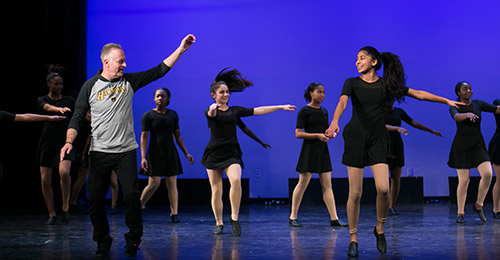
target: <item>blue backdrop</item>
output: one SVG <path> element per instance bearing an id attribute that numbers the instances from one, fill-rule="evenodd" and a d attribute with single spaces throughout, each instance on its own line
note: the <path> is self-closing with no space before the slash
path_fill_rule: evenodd
<path id="1" fill-rule="evenodd" d="M 256 85 L 230 97 L 230 104 L 251 107 L 266 105 L 290 103 L 300 107 L 306 104 L 302 92 L 312 80 L 322 82 L 327 90 L 323 105 L 328 109 L 331 120 L 344 80 L 358 75 L 354 64 L 357 52 L 362 46 L 371 45 L 382 51 L 390 51 L 399 55 L 408 75 L 408 86 L 455 99 L 454 86 L 458 81 L 465 80 L 471 83 L 474 93 L 473 98 L 490 102 L 499 97 L 497 63 L 500 52 L 498 46 L 500 40 L 498 16 L 500 9 L 500 1 L 389 1 L 338 1 L 324 0 L 292 1 L 274 0 L 151 1 L 113 0 L 104 1 L 88 0 L 87 53 L 88 77 L 92 76 L 102 67 L 99 57 L 101 47 L 108 42 L 120 43 L 124 48 L 128 66 L 126 72 L 145 70 L 158 64 L 175 49 L 186 34 L 194 33 L 198 40 L 165 77 L 138 91 L 134 98 L 134 120 L 137 141 L 140 135 L 140 121 L 144 112 L 154 108 L 153 93 L 157 87 L 168 87 L 172 93 L 170 108 L 176 110 L 180 117 L 181 132 L 188 149 L 197 161 L 191 167 L 183 157 L 184 174 L 179 178 L 206 178 L 206 171 L 199 161 L 210 137 L 203 111 L 213 102 L 209 93 L 209 86 L 216 74 L 226 66 L 237 68 Z M 279 111 L 272 114 L 245 118 L 245 124 L 273 148 L 267 151 L 240 131 L 239 140 L 242 147 L 245 166 L 242 176 L 250 179 L 250 197 L 288 197 L 288 178 L 297 177 L 295 169 L 302 141 L 294 137 L 296 113 Z M 424 196 L 448 196 L 448 176 L 456 176 L 455 170 L 449 168 L 446 163 L 456 127 L 445 105 L 418 101 L 407 97 L 407 102 L 399 105 L 418 122 L 444 133 L 442 138 L 408 127 L 410 134 L 404 137 L 406 156 L 406 166 L 403 170 L 403 177 L 410 170 L 417 176 L 424 176 Z M 347 177 L 346 167 L 340 163 L 343 150 L 342 137 L 328 141 L 333 163 L 333 177 Z M 488 143 L 495 129 L 493 114 L 483 114 L 482 131 Z M 340 122 L 341 131 L 352 115 L 350 103 Z M 372 172 L 367 168 L 364 175 L 370 177 Z"/>

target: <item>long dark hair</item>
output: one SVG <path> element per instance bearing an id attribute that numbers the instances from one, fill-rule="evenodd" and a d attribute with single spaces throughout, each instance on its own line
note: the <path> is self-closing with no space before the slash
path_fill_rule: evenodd
<path id="1" fill-rule="evenodd" d="M 309 84 L 304 93 L 304 97 L 307 102 L 311 102 L 312 98 L 310 92 L 313 92 L 317 87 L 322 86 L 324 86 L 321 83 L 317 82 L 313 82 Z"/>
<path id="2" fill-rule="evenodd" d="M 215 93 L 221 84 L 225 84 L 228 88 L 230 92 L 242 92 L 246 88 L 253 85 L 253 83 L 245 78 L 243 78 L 241 73 L 236 69 L 228 70 L 230 67 L 226 67 L 218 73 L 211 85 L 211 90 L 210 88 L 211 93 Z"/>
<path id="3" fill-rule="evenodd" d="M 377 72 L 383 65 L 384 67 L 383 71 L 382 84 L 385 88 L 386 92 L 386 100 L 396 100 L 399 102 L 404 102 L 404 95 L 400 87 L 406 86 L 406 79 L 407 77 L 405 73 L 401 62 L 398 55 L 394 54 L 390 52 L 385 52 L 381 53 L 373 47 L 367 46 L 360 49 L 360 51 L 365 51 L 370 56 L 374 59 L 378 61 L 374 68 Z"/>

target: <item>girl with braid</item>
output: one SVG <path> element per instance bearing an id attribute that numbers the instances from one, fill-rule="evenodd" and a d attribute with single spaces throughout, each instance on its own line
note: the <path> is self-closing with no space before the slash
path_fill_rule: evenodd
<path id="1" fill-rule="evenodd" d="M 330 137 L 336 137 L 340 130 L 339 123 L 340 118 L 344 111 L 350 97 L 352 102 L 352 118 L 343 131 L 344 143 L 344 151 L 342 163 L 347 166 L 349 185 L 349 193 L 347 205 L 347 213 L 350 232 L 350 243 L 347 256 L 354 257 L 358 256 L 358 245 L 357 228 L 359 217 L 363 178 L 363 168 L 369 166 L 373 173 L 377 196 L 376 203 L 377 223 L 373 231 L 376 238 L 377 248 L 381 254 L 386 253 L 387 247 L 384 232 L 384 225 L 391 200 L 389 190 L 389 172 L 387 160 L 389 141 L 389 135 L 384 123 L 383 112 L 386 100 L 394 100 L 403 101 L 406 95 L 417 99 L 441 103 L 456 107 L 458 102 L 434 95 L 425 91 L 411 89 L 406 86 L 406 76 L 398 56 L 389 52 L 379 53 L 375 48 L 368 46 L 363 48 L 357 53 L 356 66 L 360 76 L 346 80 L 330 126 L 325 133 Z M 379 77 L 376 72 L 380 69 L 384 64 L 384 72 L 383 77 Z"/>
<path id="2" fill-rule="evenodd" d="M 204 111 L 207 119 L 211 137 L 205 149 L 201 162 L 206 167 L 211 187 L 212 194 L 211 203 L 216 223 L 213 234 L 222 234 L 223 230 L 223 221 L 222 216 L 223 210 L 222 193 L 223 189 L 222 182 L 223 171 L 227 175 L 231 186 L 229 195 L 231 207 L 231 213 L 230 222 L 232 226 L 233 235 L 241 236 L 241 229 L 238 220 L 241 197 L 241 172 L 244 167 L 242 159 L 242 152 L 237 139 L 236 130 L 238 119 L 242 117 L 267 114 L 279 110 L 294 111 L 296 107 L 292 105 L 264 106 L 253 108 L 247 108 L 239 106 L 228 106 L 230 93 L 241 92 L 246 88 L 254 84 L 241 76 L 243 75 L 236 69 L 229 70 L 225 67 L 216 77 L 211 86 L 211 95 L 215 102 Z"/>

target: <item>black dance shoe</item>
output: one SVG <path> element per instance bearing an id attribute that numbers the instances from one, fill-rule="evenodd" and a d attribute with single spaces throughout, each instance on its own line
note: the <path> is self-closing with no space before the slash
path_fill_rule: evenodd
<path id="1" fill-rule="evenodd" d="M 493 218 L 496 219 L 500 219 L 500 212 L 493 212 Z"/>
<path id="2" fill-rule="evenodd" d="M 240 226 L 239 221 L 235 221 L 230 218 L 230 222 L 232 226 L 232 230 L 234 235 L 236 236 L 240 236 L 241 234 L 241 230 Z"/>
<path id="3" fill-rule="evenodd" d="M 47 225 L 55 225 L 56 223 L 56 216 L 52 217 L 51 216 L 47 222 L 46 221 Z"/>
<path id="4" fill-rule="evenodd" d="M 350 242 L 347 254 L 348 254 L 348 257 L 358 257 L 358 243 L 356 242 Z"/>
<path id="5" fill-rule="evenodd" d="M 293 227 L 302 227 L 302 223 L 301 225 L 298 221 L 298 219 L 289 219 L 289 225 Z"/>
<path id="6" fill-rule="evenodd" d="M 68 224 L 69 220 L 69 212 L 64 212 L 63 210 L 62 215 L 62 219 L 61 221 L 63 225 L 64 225 Z"/>
<path id="7" fill-rule="evenodd" d="M 378 251 L 383 254 L 386 252 L 387 248 L 386 240 L 385 238 L 385 234 L 378 234 L 375 226 L 374 230 L 374 234 L 376 238 L 377 246 Z"/>
<path id="8" fill-rule="evenodd" d="M 390 208 L 389 211 L 390 215 L 399 215 L 399 213 L 394 209 L 396 208 Z"/>
<path id="9" fill-rule="evenodd" d="M 347 227 L 348 225 L 348 224 L 343 222 L 338 219 L 336 220 L 331 220 L 330 222 L 330 226 L 339 227 Z"/>
<path id="10" fill-rule="evenodd" d="M 473 205 L 473 210 L 477 212 L 479 217 L 481 221 L 485 222 L 487 221 L 483 211 L 482 208 L 480 210 L 476 209 L 476 207 L 477 206 Z"/>
<path id="11" fill-rule="evenodd" d="M 456 219 L 456 223 L 463 224 L 464 222 L 464 215 L 458 215 Z"/>
<path id="12" fill-rule="evenodd" d="M 215 235 L 219 235 L 223 233 L 224 226 L 222 225 L 217 225 L 213 231 L 214 236 Z"/>
<path id="13" fill-rule="evenodd" d="M 178 215 L 171 215 L 172 224 L 173 223 L 180 223 L 180 220 L 178 219 Z"/>
<path id="14" fill-rule="evenodd" d="M 128 244 L 125 246 L 125 250 L 124 255 L 126 257 L 136 257 L 138 249 L 139 249 L 137 244 Z"/>
<path id="15" fill-rule="evenodd" d="M 101 259 L 101 258 L 105 258 L 108 256 L 111 246 L 112 242 L 112 238 L 108 237 L 108 238 L 101 240 L 103 241 L 98 242 L 97 249 L 95 253 L 96 258 Z"/>

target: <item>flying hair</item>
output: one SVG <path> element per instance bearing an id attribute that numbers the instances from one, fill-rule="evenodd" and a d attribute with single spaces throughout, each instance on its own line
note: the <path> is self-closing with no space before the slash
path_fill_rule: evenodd
<path id="1" fill-rule="evenodd" d="M 236 69 L 227 70 L 230 68 L 226 67 L 218 73 L 211 85 L 211 92 L 214 93 L 218 89 L 220 85 L 225 84 L 228 88 L 230 92 L 242 92 L 246 88 L 253 85 L 253 83 L 245 78 L 243 78 L 241 73 Z"/>

